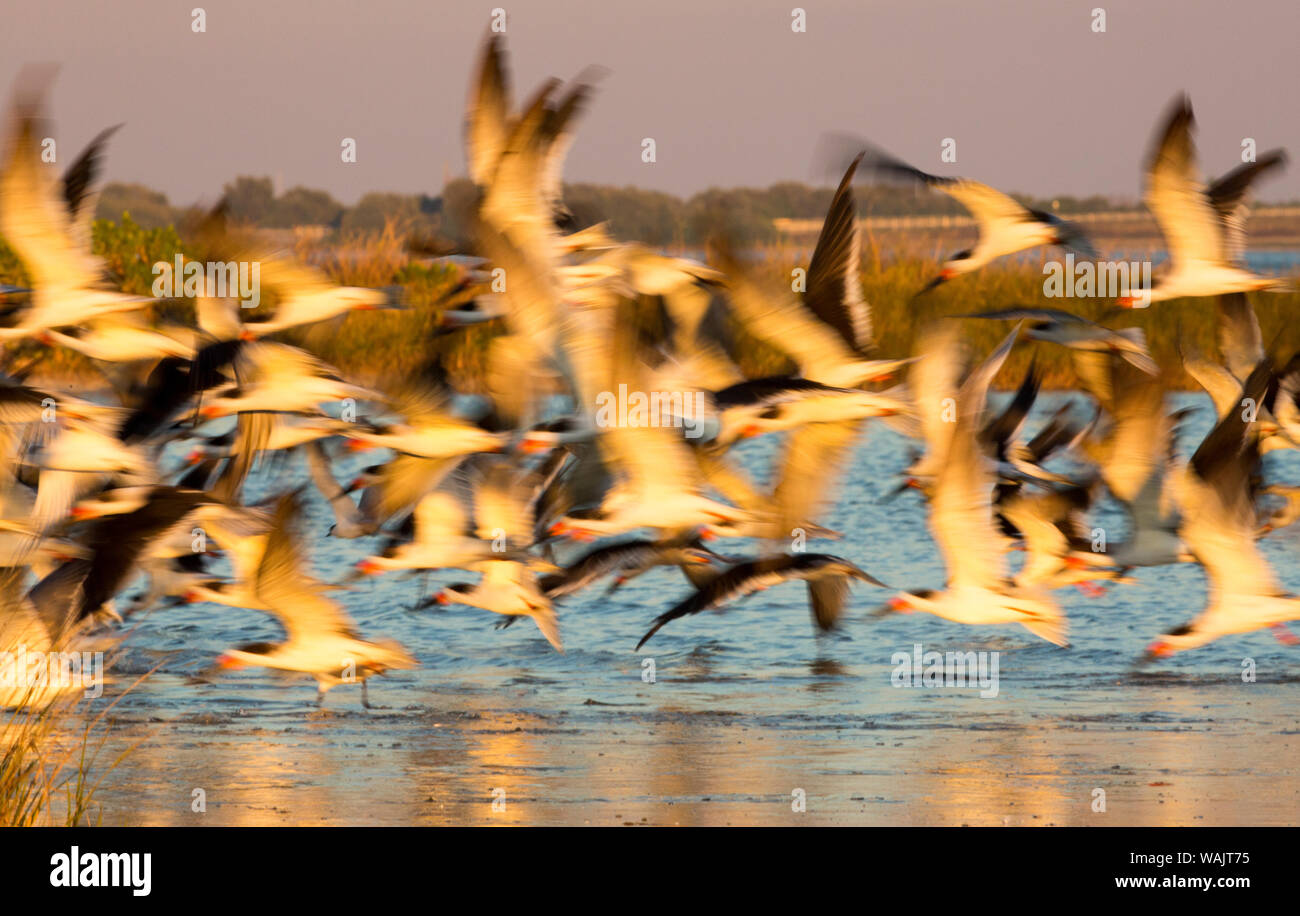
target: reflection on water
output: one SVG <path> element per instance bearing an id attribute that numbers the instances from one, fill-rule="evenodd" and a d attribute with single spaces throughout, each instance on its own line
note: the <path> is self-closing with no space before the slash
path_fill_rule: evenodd
<path id="1" fill-rule="evenodd" d="M 339 686 L 317 712 L 313 683 L 245 670 L 198 684 L 190 681 L 225 645 L 275 636 L 275 625 L 260 613 L 199 605 L 148 615 L 131 635 L 118 682 L 162 662 L 158 673 L 124 697 L 112 713 L 112 739 L 102 761 L 138 742 L 99 790 L 106 823 L 185 824 L 976 824 L 981 825 L 1294 823 L 1299 820 L 1300 715 L 1295 704 L 1300 658 L 1263 634 L 1232 638 L 1139 672 L 1132 665 L 1151 636 L 1198 613 L 1205 599 L 1200 569 L 1189 565 L 1138 572 L 1140 584 L 1095 598 L 1059 592 L 1071 617 L 1073 649 L 1061 651 L 1015 628 L 965 628 L 919 614 L 870 619 L 886 592 L 859 586 L 840 634 L 814 636 L 800 582 L 771 589 L 721 613 L 674 621 L 637 655 L 631 651 L 650 619 L 689 589 L 676 571 L 655 571 L 605 598 L 596 588 L 561 609 L 567 654 L 554 653 L 531 626 L 496 630 L 491 615 L 470 610 L 409 613 L 420 579 L 383 578 L 340 596 L 365 633 L 399 638 L 423 667 L 371 681 L 372 712 L 360 708 L 359 690 Z M 859 450 L 829 525 L 848 535 L 828 548 L 899 586 L 941 586 L 944 572 L 915 495 L 878 505 L 906 460 L 904 441 L 879 428 Z M 893 688 L 891 655 L 921 642 L 927 651 L 998 651 L 1001 682 L 997 698 L 980 699 L 978 688 Z M 319 537 L 311 544 L 318 575 L 336 581 L 369 544 Z M 1300 588 L 1295 536 L 1284 532 L 1263 548 L 1289 588 Z M 1272 454 L 1270 474 L 1300 483 L 1300 456 Z M 759 439 L 742 452 L 759 474 L 779 443 Z M 312 493 L 308 531 L 326 532 L 329 512 Z M 1211 412 L 1202 408 L 1190 422 L 1189 441 L 1204 433 Z M 1239 676 L 1246 657 L 1255 661 L 1259 681 L 1246 685 Z M 1109 508 L 1100 523 L 1121 530 L 1123 521 Z M 1095 789 L 1105 790 L 1106 812 L 1093 812 Z M 655 659 L 653 683 L 644 679 L 643 656 Z M 206 812 L 193 811 L 196 788 L 204 792 Z M 792 810 L 799 789 L 807 810 Z"/>

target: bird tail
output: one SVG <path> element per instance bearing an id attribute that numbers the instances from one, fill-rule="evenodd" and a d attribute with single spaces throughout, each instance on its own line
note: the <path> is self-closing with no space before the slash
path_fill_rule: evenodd
<path id="1" fill-rule="evenodd" d="M 387 669 L 406 669 L 418 667 L 418 661 L 407 652 L 401 644 L 393 640 L 381 640 L 373 643 L 380 651 L 375 653 L 374 660 Z"/>
<path id="2" fill-rule="evenodd" d="M 1057 234 L 1055 240 L 1056 244 L 1086 259 L 1096 259 L 1100 254 L 1088 237 L 1077 224 L 1067 221 L 1060 221 L 1056 224 Z"/>
<path id="3" fill-rule="evenodd" d="M 1134 345 L 1134 349 L 1126 349 L 1121 352 L 1122 357 L 1136 368 L 1149 375 L 1157 375 L 1160 369 L 1154 360 L 1148 353 L 1145 335 L 1143 329 L 1137 327 L 1117 329 L 1116 333 L 1123 337 Z"/>
<path id="4" fill-rule="evenodd" d="M 564 244 L 572 250 L 599 249 L 612 248 L 615 244 L 608 232 L 608 223 L 602 222 L 569 234 L 563 240 Z"/>
<path id="5" fill-rule="evenodd" d="M 534 607 L 530 615 L 542 634 L 556 650 L 562 653 L 564 652 L 559 630 L 558 618 L 554 609 L 550 604 Z"/>
<path id="6" fill-rule="evenodd" d="M 1065 648 L 1069 647 L 1068 636 L 1068 623 L 1064 614 L 1058 611 L 1054 614 L 1049 614 L 1028 618 L 1022 621 L 1022 625 L 1033 634 L 1058 646 Z"/>

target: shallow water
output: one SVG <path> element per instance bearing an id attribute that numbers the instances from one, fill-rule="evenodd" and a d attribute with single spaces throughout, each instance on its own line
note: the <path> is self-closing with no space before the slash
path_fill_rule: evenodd
<path id="1" fill-rule="evenodd" d="M 921 614 L 876 619 L 866 616 L 891 594 L 856 582 L 847 620 L 832 636 L 815 636 L 801 583 L 790 583 L 753 596 L 738 607 L 672 622 L 638 654 L 631 650 L 654 616 L 690 591 L 678 570 L 656 570 L 606 598 L 601 586 L 571 598 L 560 609 L 566 654 L 555 653 L 528 621 L 498 631 L 493 615 L 460 606 L 413 613 L 421 580 L 386 576 L 339 595 L 365 635 L 397 637 L 419 658 L 421 668 L 370 681 L 371 712 L 361 708 L 359 687 L 342 684 L 316 711 L 314 682 L 248 669 L 195 685 L 187 680 L 229 644 L 279 636 L 273 620 L 260 613 L 199 604 L 137 618 L 105 704 L 136 674 L 159 667 L 116 705 L 106 759 L 128 744 L 135 748 L 106 778 L 97 796 L 108 824 L 781 824 L 1293 824 L 1300 810 L 1300 656 L 1265 633 L 1229 638 L 1138 671 L 1133 664 L 1152 637 L 1200 612 L 1205 599 L 1201 570 L 1184 566 L 1138 571 L 1139 583 L 1090 598 L 1070 589 L 1056 593 L 1070 615 L 1072 649 L 1059 650 L 1018 627 L 967 628 Z M 879 505 L 907 460 L 908 441 L 874 425 L 859 443 L 828 524 L 846 537 L 809 547 L 843 555 L 896 587 L 941 587 L 944 573 L 915 493 Z M 998 693 L 985 699 L 977 686 L 894 687 L 894 654 L 927 651 L 998 651 Z M 310 489 L 304 527 L 318 576 L 336 582 L 376 542 L 327 539 L 329 508 Z M 1284 530 L 1263 544 L 1285 585 L 1300 590 L 1296 533 Z M 296 459 L 276 477 L 250 480 L 250 499 L 298 483 L 306 474 Z M 769 438 L 747 443 L 741 453 L 750 469 L 764 469 L 779 443 Z M 1179 396 L 1202 407 L 1188 423 L 1187 453 L 1211 422 L 1208 398 Z M 1300 459 L 1269 456 L 1270 479 L 1300 482 Z M 1122 536 L 1120 517 L 1109 508 L 1098 519 L 1113 540 Z M 338 478 L 377 459 L 366 455 L 338 462 Z M 1243 659 L 1253 659 L 1258 681 L 1242 683 Z M 430 577 L 429 587 L 466 578 L 452 571 Z M 206 812 L 191 810 L 196 788 L 206 795 Z M 1095 789 L 1105 790 L 1106 812 L 1094 812 Z M 1045 395 L 1035 420 L 1061 402 Z M 645 658 L 654 659 L 654 683 L 643 680 Z"/>

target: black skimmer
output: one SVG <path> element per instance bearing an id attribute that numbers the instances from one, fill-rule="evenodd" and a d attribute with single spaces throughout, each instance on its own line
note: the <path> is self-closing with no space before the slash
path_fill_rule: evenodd
<path id="1" fill-rule="evenodd" d="M 790 580 L 802 580 L 807 582 L 810 606 L 814 621 L 820 630 L 829 630 L 835 626 L 842 614 L 852 579 L 858 579 L 879 587 L 889 587 L 848 560 L 831 555 L 816 553 L 796 553 L 769 557 L 738 564 L 701 585 L 694 593 L 657 618 L 635 647 L 637 651 L 669 621 L 718 607 Z"/>
<path id="2" fill-rule="evenodd" d="M 658 566 L 675 565 L 685 567 L 689 564 L 706 565 L 727 560 L 708 548 L 699 539 L 681 540 L 655 540 L 639 538 L 595 546 L 570 562 L 560 572 L 541 578 L 539 585 L 546 596 L 554 601 L 576 593 L 608 575 L 615 576 L 612 590 Z"/>
<path id="3" fill-rule="evenodd" d="M 90 252 L 89 221 L 93 216 L 93 196 L 88 189 L 96 175 L 104 146 L 114 129 L 103 132 L 79 158 L 60 189 L 42 162 L 38 129 L 48 77 L 29 81 L 27 74 L 22 78 L 10 124 L 8 149 L 0 174 L 0 232 L 25 266 L 31 282 L 30 304 L 7 317 L 6 327 L 0 327 L 0 340 L 19 340 L 56 328 L 80 323 L 111 314 L 140 309 L 149 299 L 104 288 L 101 263 Z"/>
<path id="4" fill-rule="evenodd" d="M 1030 489 L 1022 485 L 998 485 L 1010 491 L 996 499 L 996 513 L 1012 534 L 1023 538 L 1026 555 L 1025 563 L 1015 577 L 1016 585 L 1023 588 L 1044 587 L 1054 589 L 1073 584 L 1086 594 L 1095 596 L 1102 591 L 1096 580 L 1117 580 L 1121 575 L 1105 550 L 1097 550 L 1084 516 L 1092 504 L 1097 486 L 1092 482 L 1087 484 Z"/>
<path id="5" fill-rule="evenodd" d="M 357 571 L 365 575 L 404 570 L 431 570 L 447 568 L 468 568 L 477 563 L 493 559 L 494 553 L 491 538 L 483 539 L 476 535 L 463 503 L 449 492 L 438 490 L 422 497 L 411 515 L 412 537 L 408 540 L 391 539 L 380 554 L 368 556 L 357 563 Z"/>
<path id="6" fill-rule="evenodd" d="M 863 154 L 864 172 L 918 182 L 947 194 L 959 202 L 978 224 L 979 236 L 974 248 L 956 253 L 943 264 L 939 273 L 921 292 L 927 292 L 955 277 L 975 271 L 1003 257 L 1043 245 L 1057 245 L 1088 259 L 1097 258 L 1097 251 L 1079 226 L 1048 212 L 1026 207 L 1008 195 L 980 182 L 965 178 L 937 176 L 922 171 L 880 150 L 868 146 Z"/>
<path id="7" fill-rule="evenodd" d="M 1063 310 L 1021 307 L 965 315 L 960 317 L 1006 320 L 1028 321 L 1023 334 L 1030 339 L 1056 343 L 1071 349 L 1116 353 L 1140 370 L 1153 376 L 1160 370 L 1147 349 L 1144 332 L 1139 328 L 1110 329 Z"/>
<path id="8" fill-rule="evenodd" d="M 98 361 L 112 363 L 121 363 L 160 359 L 166 357 L 189 359 L 194 355 L 194 345 L 183 341 L 184 336 L 194 337 L 193 333 L 181 328 L 155 330 L 148 327 L 139 315 L 131 312 L 95 319 L 84 328 L 70 328 L 66 331 L 46 330 L 36 335 L 41 342 L 65 347 Z"/>
<path id="9" fill-rule="evenodd" d="M 1136 372 L 1122 363 L 1114 362 L 1107 386 L 1110 392 L 1110 406 L 1081 445 L 1084 454 L 1097 464 L 1103 483 L 1128 514 L 1128 538 L 1123 542 L 1108 545 L 1112 562 L 1121 568 L 1166 565 L 1188 558 L 1178 534 L 1180 520 L 1177 503 L 1167 483 L 1174 469 L 1172 449 L 1175 418 L 1166 407 L 1161 381 Z"/>
<path id="10" fill-rule="evenodd" d="M 871 312 L 860 283 L 860 248 L 851 183 L 857 164 L 856 159 L 849 167 L 836 191 L 810 264 L 805 295 L 801 300 L 786 287 L 760 282 L 723 242 L 717 245 L 717 257 L 726 276 L 733 312 L 749 333 L 788 355 L 798 366 L 801 377 L 833 387 L 854 388 L 866 382 L 887 379 L 909 361 L 864 358 L 873 345 Z"/>
<path id="11" fill-rule="evenodd" d="M 244 349 L 238 359 L 240 382 L 215 391 L 214 396 L 208 398 L 199 411 L 201 417 L 208 419 L 239 413 L 296 413 L 321 416 L 320 404 L 327 402 L 338 403 L 350 398 L 356 401 L 377 401 L 382 399 L 377 393 L 344 380 L 337 371 L 315 356 L 299 348 L 277 343 L 260 342 L 255 346 Z"/>
<path id="12" fill-rule="evenodd" d="M 329 502 L 336 523 L 330 527 L 328 534 L 334 537 L 349 539 L 373 534 L 377 529 L 375 522 L 364 515 L 351 495 L 334 478 L 324 445 L 318 439 L 304 443 L 307 464 L 310 476 L 323 497 Z"/>
<path id="13" fill-rule="evenodd" d="M 1300 598 L 1284 591 L 1256 543 L 1256 521 L 1253 492 L 1259 457 L 1256 426 L 1237 411 L 1226 414 L 1206 437 L 1178 477 L 1178 499 L 1184 513 L 1180 533 L 1189 550 L 1206 571 L 1210 592 L 1207 607 L 1195 620 L 1162 634 L 1147 648 L 1146 661 L 1204 645 L 1220 637 L 1269 627 L 1283 644 L 1294 645 L 1300 640 L 1285 627 L 1285 622 L 1300 619 Z M 1241 389 L 1241 397 L 1262 400 L 1271 375 L 1271 366 L 1264 360 Z"/>
<path id="14" fill-rule="evenodd" d="M 806 379 L 784 376 L 748 379 L 712 394 L 712 403 L 718 414 L 719 430 L 713 438 L 718 444 L 727 445 L 740 439 L 798 428 L 811 423 L 829 423 L 890 416 L 906 411 L 908 402 L 890 392 L 874 392 L 848 388 L 836 388 Z"/>
<path id="15" fill-rule="evenodd" d="M 1036 635 L 1059 646 L 1068 646 L 1066 617 L 1045 589 L 1018 586 L 1008 578 L 1005 554 L 1008 542 L 994 526 L 992 497 L 997 468 L 977 442 L 990 374 L 988 362 L 964 381 L 960 380 L 962 359 L 957 329 L 950 324 L 927 334 L 921 345 L 921 359 L 913 374 L 919 378 L 915 394 L 929 451 L 937 463 L 929 522 L 948 569 L 947 589 L 901 592 L 880 611 L 924 611 L 955 622 L 980 625 L 1018 623 Z"/>
<path id="16" fill-rule="evenodd" d="M 1158 223 L 1167 245 L 1169 260 L 1152 280 L 1152 288 L 1119 299 L 1117 305 L 1130 308 L 1181 297 L 1215 296 L 1285 287 L 1285 281 L 1256 275 L 1244 267 L 1246 196 L 1251 184 L 1262 174 L 1285 163 L 1285 153 L 1279 149 L 1263 154 L 1255 162 L 1244 164 L 1207 187 L 1198 170 L 1192 134 L 1194 119 L 1189 98 L 1181 94 L 1171 105 L 1146 171 L 1145 201 Z"/>
<path id="17" fill-rule="evenodd" d="M 299 512 L 297 495 L 291 493 L 279 498 L 262 556 L 249 587 L 258 607 L 271 613 L 285 630 L 285 641 L 247 643 L 225 651 L 216 661 L 220 668 L 236 668 L 249 665 L 310 674 L 317 680 L 319 705 L 327 691 L 340 683 L 362 682 L 362 704 L 369 708 L 366 679 L 389 670 L 416 667 L 416 660 L 395 641 L 374 642 L 361 639 L 349 617 L 338 604 L 323 595 L 323 586 L 304 572 L 306 562 L 292 526 Z"/>
<path id="18" fill-rule="evenodd" d="M 243 322 L 242 334 L 257 338 L 334 319 L 351 312 L 399 308 L 387 291 L 359 287 L 341 286 L 332 282 L 322 271 L 280 255 L 258 258 L 261 288 L 278 293 L 278 304 L 270 319 Z"/>
<path id="19" fill-rule="evenodd" d="M 470 566 L 471 571 L 481 571 L 482 576 L 478 584 L 456 583 L 446 586 L 425 604 L 464 604 L 510 617 L 530 617 L 547 640 L 558 651 L 563 652 L 557 616 L 549 598 L 541 591 L 534 573 L 525 563 L 505 559 L 490 559 Z"/>

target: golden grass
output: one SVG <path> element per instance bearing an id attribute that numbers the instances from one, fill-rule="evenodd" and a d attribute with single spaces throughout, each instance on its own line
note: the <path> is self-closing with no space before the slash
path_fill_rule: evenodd
<path id="1" fill-rule="evenodd" d="M 94 755 L 88 727 L 79 743 L 69 743 L 59 735 L 59 724 L 71 711 L 58 702 L 47 706 L 8 710 L 0 732 L 0 821 L 0 826 L 41 826 L 62 823 L 67 826 L 90 825 L 99 821 L 98 813 L 92 823 L 90 816 L 93 806 L 89 764 Z"/>
<path id="2" fill-rule="evenodd" d="M 374 287 L 400 286 L 407 310 L 352 313 L 343 319 L 287 333 L 285 339 L 310 348 L 345 374 L 367 384 L 402 384 L 437 357 L 459 387 L 482 391 L 489 340 L 498 330 L 482 325 L 439 337 L 440 302 L 460 278 L 456 267 L 413 260 L 405 248 L 406 227 L 391 221 L 382 231 L 330 236 L 299 235 L 295 245 L 297 256 L 322 268 L 336 283 Z M 926 232 L 868 234 L 862 260 L 863 285 L 873 309 L 881 357 L 909 356 L 917 330 L 940 318 L 1019 305 L 1061 308 L 1097 320 L 1114 306 L 1110 299 L 1045 299 L 1043 265 L 1050 251 L 1035 259 L 1006 259 L 915 299 L 947 254 L 970 243 L 971 230 L 954 229 Z M 1179 343 L 1211 355 L 1216 351 L 1215 303 L 1211 300 L 1178 300 L 1106 318 L 1111 327 L 1144 327 L 1151 350 L 1171 388 L 1194 388 L 1194 382 L 1182 371 Z M 114 255 L 115 270 L 137 286 L 143 262 L 167 255 L 168 234 L 146 235 L 127 222 L 116 235 L 111 224 L 97 231 L 105 250 Z M 28 342 L 10 348 L 12 366 L 33 360 L 40 378 L 94 384 L 104 378 L 87 359 L 66 350 Z M 1300 348 L 1300 328 L 1290 319 L 1300 305 L 1300 293 L 1253 295 L 1266 344 L 1282 360 Z M 1066 350 L 1052 345 L 1029 343 L 1017 348 L 996 383 L 1014 386 L 1034 359 L 1050 388 L 1077 384 Z M 774 283 L 788 284 L 792 268 L 807 265 L 815 239 L 786 238 L 755 250 Z M 789 370 L 788 360 L 737 329 L 741 366 L 748 376 Z M 1011 328 L 1004 322 L 967 320 L 964 333 L 974 352 L 991 350 Z M 1147 250 L 1154 243 L 1148 237 L 1128 244 L 1126 251 Z"/>
<path id="3" fill-rule="evenodd" d="M 86 701 L 68 697 L 46 704 L 17 709 L 0 709 L 0 827 L 33 826 L 97 826 L 102 824 L 102 810 L 94 798 L 101 783 L 133 748 L 126 748 L 101 769 L 98 765 L 110 732 L 104 720 L 122 697 L 148 676 L 146 672 L 103 709 L 90 718 L 80 706 Z M 74 723 L 82 716 L 80 728 Z"/>
<path id="4" fill-rule="evenodd" d="M 1218 354 L 1216 304 L 1214 299 L 1182 299 L 1159 303 L 1149 308 L 1114 313 L 1113 298 L 1045 298 L 1043 265 L 1056 254 L 1047 253 L 1031 260 L 1004 259 L 973 274 L 957 278 L 920 297 L 915 296 L 938 271 L 943 257 L 952 251 L 951 238 L 913 238 L 911 253 L 904 257 L 887 258 L 869 237 L 861 263 L 865 294 L 872 307 L 876 336 L 883 358 L 910 356 L 919 330 L 940 319 L 1018 306 L 1061 309 L 1115 327 L 1140 327 L 1146 332 L 1149 348 L 1170 389 L 1200 390 L 1183 369 L 1179 347 L 1209 355 Z M 1251 299 L 1257 314 L 1266 348 L 1283 362 L 1300 349 L 1300 292 L 1252 294 Z M 996 380 L 1000 387 L 1017 386 L 1033 360 L 1044 375 L 1044 388 L 1067 388 L 1078 384 L 1067 349 L 1056 345 L 1027 341 L 1016 348 Z M 807 265 L 807 246 L 780 242 L 763 250 L 763 260 L 774 282 L 789 283 L 793 267 Z M 1012 322 L 962 318 L 963 337 L 976 354 L 990 352 L 1012 328 Z"/>

